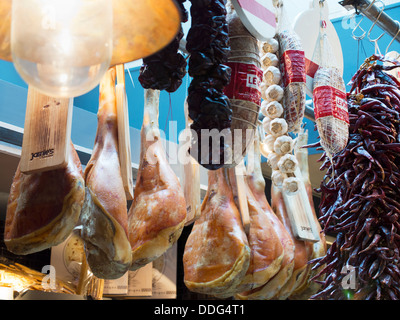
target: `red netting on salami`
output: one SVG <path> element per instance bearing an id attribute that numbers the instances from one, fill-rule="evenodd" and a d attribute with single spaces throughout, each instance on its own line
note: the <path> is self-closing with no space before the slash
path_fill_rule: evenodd
<path id="1" fill-rule="evenodd" d="M 300 50 L 287 50 L 282 53 L 281 59 L 281 63 L 283 67 L 282 69 L 283 73 L 283 83 L 285 87 L 292 83 L 297 82 L 306 82 L 305 63 L 305 56 L 304 51 Z"/>

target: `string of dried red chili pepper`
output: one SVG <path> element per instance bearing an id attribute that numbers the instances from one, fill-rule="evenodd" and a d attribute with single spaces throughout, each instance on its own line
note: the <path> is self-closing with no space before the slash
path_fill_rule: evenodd
<path id="1" fill-rule="evenodd" d="M 321 193 L 320 218 L 321 225 L 326 233 L 336 233 L 336 239 L 324 257 L 311 261 L 314 270 L 325 264 L 324 268 L 313 280 L 322 284 L 321 290 L 311 298 L 318 299 L 396 300 L 400 299 L 400 271 L 398 266 L 400 262 L 400 175 L 400 83 L 393 77 L 382 71 L 400 66 L 398 62 L 386 59 L 382 56 L 375 55 L 367 59 L 350 81 L 351 90 L 348 97 L 350 123 L 348 144 L 346 148 L 332 157 L 333 166 L 325 156 L 321 158 L 322 164 L 321 169 L 327 169 L 326 174 L 318 191 Z M 349 266 L 354 267 L 354 287 L 349 289 L 346 285 L 349 275 L 345 271 Z M 381 62 L 391 62 L 390 67 Z M 321 276 L 325 276 L 325 280 L 318 280 Z"/>

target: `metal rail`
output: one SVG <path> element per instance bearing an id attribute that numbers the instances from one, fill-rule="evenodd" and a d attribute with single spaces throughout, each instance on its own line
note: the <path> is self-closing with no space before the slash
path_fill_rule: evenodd
<path id="1" fill-rule="evenodd" d="M 314 110 L 312 106 L 312 100 L 311 103 L 307 103 L 309 102 L 307 101 L 304 114 L 304 117 L 314 122 L 315 122 L 315 119 Z"/>
<path id="2" fill-rule="evenodd" d="M 348 10 L 355 9 L 357 13 L 361 13 L 370 20 L 391 36 L 396 41 L 400 42 L 400 25 L 399 21 L 393 19 L 386 13 L 380 8 L 374 4 L 377 1 L 361 0 L 344 0 L 338 2 Z"/>

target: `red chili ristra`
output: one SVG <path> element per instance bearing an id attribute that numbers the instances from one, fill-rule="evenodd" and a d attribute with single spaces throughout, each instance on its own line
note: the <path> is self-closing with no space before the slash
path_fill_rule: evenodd
<path id="1" fill-rule="evenodd" d="M 320 213 L 320 221 L 324 231 L 336 235 L 336 239 L 324 257 L 310 261 L 314 270 L 325 264 L 325 268 L 312 279 L 322 284 L 321 290 L 311 299 L 400 300 L 400 222 L 400 138 L 400 83 L 393 77 L 383 71 L 400 66 L 398 62 L 386 59 L 382 56 L 374 55 L 367 59 L 350 81 L 351 91 L 347 94 L 348 100 L 350 125 L 348 143 L 345 149 L 333 156 L 332 162 L 325 156 L 321 157 L 321 169 L 326 170 L 326 174 L 318 190 L 321 194 Z M 347 280 L 348 274 L 342 271 L 345 266 L 355 267 L 355 281 L 356 287 L 345 290 L 342 283 Z M 391 66 L 383 65 L 383 62 L 392 62 Z M 318 280 L 322 275 L 326 275 L 324 280 Z"/>

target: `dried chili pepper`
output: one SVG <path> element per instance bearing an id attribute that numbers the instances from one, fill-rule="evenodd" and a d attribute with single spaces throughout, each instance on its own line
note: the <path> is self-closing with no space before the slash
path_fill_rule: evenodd
<path id="1" fill-rule="evenodd" d="M 322 284 L 321 291 L 314 295 L 311 299 L 346 299 L 350 296 L 354 299 L 368 299 L 396 300 L 400 299 L 400 270 L 398 266 L 400 262 L 400 225 L 398 221 L 400 211 L 400 83 L 384 71 L 400 66 L 398 62 L 387 60 L 383 56 L 375 55 L 367 59 L 350 81 L 351 91 L 347 94 L 348 100 L 350 129 L 347 147 L 332 157 L 332 163 L 322 156 L 320 161 L 324 161 L 321 168 L 328 170 L 318 190 L 321 194 L 320 213 L 320 221 L 324 231 L 336 233 L 336 240 L 325 256 L 311 261 L 314 270 L 325 264 L 325 268 L 312 279 Z M 349 290 L 343 290 L 342 284 L 345 274 L 341 274 L 342 267 L 352 265 L 356 270 L 356 287 Z M 326 275 L 325 281 L 319 280 L 320 275 Z M 391 67 L 381 64 L 385 62 L 393 63 Z"/>
<path id="2" fill-rule="evenodd" d="M 175 92 L 180 87 L 183 78 L 186 74 L 186 69 L 187 63 L 183 55 L 178 51 L 180 42 L 184 34 L 183 35 L 182 27 L 172 41 L 164 48 L 150 56 L 143 58 L 143 62 L 138 79 L 144 89 L 150 89 L 165 90 L 168 92 Z M 181 21 L 185 23 L 188 19 L 188 15 L 186 10 L 182 4 L 187 0 L 177 0 L 181 15 Z"/>

